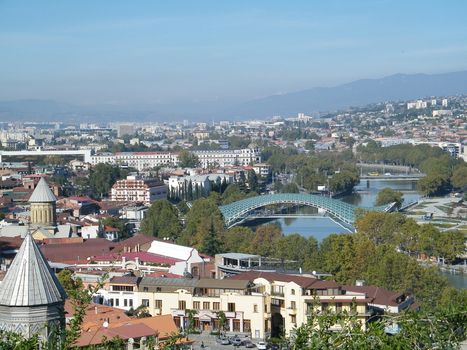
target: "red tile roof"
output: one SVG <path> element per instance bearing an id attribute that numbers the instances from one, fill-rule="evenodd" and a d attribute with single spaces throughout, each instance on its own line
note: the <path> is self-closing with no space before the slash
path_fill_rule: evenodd
<path id="1" fill-rule="evenodd" d="M 113 243 L 103 238 L 97 238 L 93 239 L 88 239 L 81 243 L 73 243 L 62 245 L 50 244 L 41 246 L 41 249 L 47 260 L 54 262 L 71 263 L 81 262 L 89 258 L 107 253 L 109 253 L 113 248 Z"/>
<path id="2" fill-rule="evenodd" d="M 124 253 L 122 256 L 126 258 L 126 260 L 133 260 L 137 258 L 139 258 L 140 262 L 143 262 L 159 264 L 166 264 L 173 265 L 177 262 L 183 261 L 182 260 L 157 254 L 145 252 L 130 252 L 128 253 Z"/>

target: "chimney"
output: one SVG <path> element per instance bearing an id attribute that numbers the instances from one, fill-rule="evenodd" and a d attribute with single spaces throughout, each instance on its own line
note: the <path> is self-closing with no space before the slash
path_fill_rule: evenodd
<path id="1" fill-rule="evenodd" d="M 356 281 L 355 285 L 358 286 L 365 286 L 365 281 L 363 280 L 356 280 Z"/>

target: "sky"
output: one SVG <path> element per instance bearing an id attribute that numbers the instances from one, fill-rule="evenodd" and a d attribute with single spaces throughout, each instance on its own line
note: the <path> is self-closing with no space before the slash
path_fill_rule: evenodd
<path id="1" fill-rule="evenodd" d="M 115 105 L 159 104 L 213 101 L 231 103 L 320 86 L 332 86 L 363 78 L 376 78 L 398 73 L 440 73 L 467 70 L 467 1 L 347 0 L 260 1 L 250 0 L 122 1 L 114 0 L 44 1 L 0 0 L 0 100 L 31 99 L 48 99 L 82 105 L 110 104 Z"/>

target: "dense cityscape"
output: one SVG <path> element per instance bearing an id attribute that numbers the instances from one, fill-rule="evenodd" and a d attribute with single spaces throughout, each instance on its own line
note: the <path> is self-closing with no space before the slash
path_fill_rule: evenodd
<path id="1" fill-rule="evenodd" d="M 332 315 L 346 311 L 366 330 L 371 320 L 384 320 L 383 315 L 400 315 L 406 310 L 422 310 L 432 303 L 465 308 L 467 208 L 463 201 L 467 184 L 466 97 L 449 96 L 409 101 L 398 101 L 344 110 L 317 118 L 305 115 L 240 122 L 148 124 L 122 123 L 108 125 L 49 123 L 4 123 L 1 135 L 2 206 L 0 238 L 3 276 L 1 306 L 20 306 L 30 303 L 31 293 L 48 303 L 65 305 L 67 323 L 75 313 L 72 299 L 91 285 L 94 291 L 84 309 L 80 335 L 74 340 L 77 346 L 96 346 L 119 336 L 126 345 L 130 341 L 144 348 L 149 338 L 165 344 L 178 334 L 183 344 L 191 344 L 207 331 L 225 336 L 218 341 L 247 343 L 263 339 L 287 339 L 307 323 L 307 317 L 318 310 Z M 404 193 L 389 187 L 381 188 L 371 204 L 345 201 L 359 183 L 398 183 L 411 183 L 410 191 L 418 193 L 415 201 L 406 202 Z M 306 230 L 285 234 L 278 219 L 316 218 L 324 216 L 344 232 L 331 226 L 319 242 L 312 224 Z M 3 315 L 3 330 L 20 331 L 27 336 L 47 332 L 31 322 L 24 330 L 5 319 L 14 309 Z M 48 263 L 68 295 L 66 300 L 58 281 L 39 265 Z M 439 271 L 456 275 L 463 284 L 454 286 Z M 385 330 L 394 336 L 399 325 L 392 320 Z M 39 283 L 40 295 L 22 283 Z M 48 300 L 50 291 L 56 291 L 58 300 Z M 394 259 L 393 270 L 387 270 L 387 259 Z M 60 324 L 57 314 L 48 323 Z M 368 261 L 356 264 L 362 253 Z M 26 272 L 21 261 L 31 261 Z M 168 332 L 154 337 L 162 328 Z M 302 211 L 304 205 L 316 209 Z"/>
<path id="2" fill-rule="evenodd" d="M 399 0 L 334 2 L 269 2 L 267 7 L 256 2 L 98 2 L 26 4 L 0 1 L 0 171 L 0 350 L 66 349 L 181 350 L 256 348 L 260 350 L 363 349 L 467 349 L 467 85 L 464 4 L 450 2 L 437 7 L 434 2 L 406 3 Z"/>

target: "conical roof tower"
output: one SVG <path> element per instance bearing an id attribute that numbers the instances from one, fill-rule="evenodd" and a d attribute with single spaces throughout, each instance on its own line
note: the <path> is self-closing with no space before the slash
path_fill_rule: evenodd
<path id="1" fill-rule="evenodd" d="M 58 200 L 57 199 L 51 190 L 45 179 L 42 176 L 35 188 L 29 200 L 30 203 L 42 203 L 55 202 Z"/>
<path id="2" fill-rule="evenodd" d="M 31 224 L 39 226 L 56 226 L 56 203 L 57 199 L 49 187 L 45 179 L 41 178 L 31 196 L 28 201 L 31 203 Z"/>
<path id="3" fill-rule="evenodd" d="M 37 334 L 46 337 L 53 327 L 62 327 L 64 320 L 63 310 L 66 294 L 31 235 L 27 234 L 3 281 L 0 285 L 0 329 L 19 333 L 27 337 Z"/>

